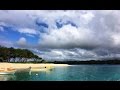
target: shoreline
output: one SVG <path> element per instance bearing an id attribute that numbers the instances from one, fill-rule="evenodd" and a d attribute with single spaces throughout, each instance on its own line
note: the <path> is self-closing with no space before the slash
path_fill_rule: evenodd
<path id="1" fill-rule="evenodd" d="M 1 62 L 0 64 L 0 68 L 13 68 L 18 69 L 31 67 L 33 69 L 38 69 L 43 68 L 41 69 L 46 68 L 47 69 L 56 67 L 57 66 L 71 66 L 67 64 L 60 64 L 46 63 L 37 64 L 29 63 L 11 63 Z"/>

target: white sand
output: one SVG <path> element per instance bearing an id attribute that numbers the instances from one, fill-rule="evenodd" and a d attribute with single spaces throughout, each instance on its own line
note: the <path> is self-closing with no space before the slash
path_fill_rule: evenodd
<path id="1" fill-rule="evenodd" d="M 45 66 L 48 70 L 48 68 L 52 68 L 56 66 L 71 66 L 67 64 L 33 64 L 29 63 L 31 64 L 28 64 L 24 63 L 26 64 L 20 63 L 0 63 L 0 68 L 10 68 L 11 67 L 16 69 L 19 68 L 26 68 L 31 67 L 32 69 L 45 68 Z"/>

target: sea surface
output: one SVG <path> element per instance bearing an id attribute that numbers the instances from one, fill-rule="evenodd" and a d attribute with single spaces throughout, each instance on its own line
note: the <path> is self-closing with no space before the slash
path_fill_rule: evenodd
<path id="1" fill-rule="evenodd" d="M 58 67 L 58 66 L 51 70 L 47 71 L 41 71 L 35 72 L 31 72 L 31 75 L 27 73 L 22 73 L 22 72 L 18 74 L 12 75 L 0 75 L 0 81 L 120 81 L 120 65 L 71 65 L 73 66 L 69 66 L 65 67 L 67 66 Z"/>

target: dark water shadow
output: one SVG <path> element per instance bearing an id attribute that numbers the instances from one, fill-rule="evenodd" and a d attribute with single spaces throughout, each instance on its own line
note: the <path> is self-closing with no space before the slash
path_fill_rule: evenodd
<path id="1" fill-rule="evenodd" d="M 31 76 L 29 73 L 21 72 L 19 73 L 15 73 L 15 77 L 16 81 L 29 81 Z"/>

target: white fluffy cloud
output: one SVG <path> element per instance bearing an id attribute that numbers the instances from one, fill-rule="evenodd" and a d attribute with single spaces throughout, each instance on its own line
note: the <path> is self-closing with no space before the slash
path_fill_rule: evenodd
<path id="1" fill-rule="evenodd" d="M 63 27 L 59 29 L 55 29 L 51 30 L 49 34 L 44 34 L 42 35 L 40 40 L 39 43 L 40 48 L 46 48 L 44 47 L 51 48 L 81 48 L 90 49 L 90 48 L 92 49 L 98 47 L 110 47 L 114 45 L 113 38 L 109 35 L 111 34 L 105 34 L 103 33 L 102 35 L 102 32 L 99 36 L 99 33 L 97 33 L 88 28 L 78 27 L 79 28 L 75 27 L 74 27 L 70 25 L 64 25 Z"/>
<path id="2" fill-rule="evenodd" d="M 26 39 L 23 37 L 21 37 L 17 42 L 18 45 L 21 46 L 26 46 Z"/>
<path id="3" fill-rule="evenodd" d="M 0 13 L 0 21 L 8 24 L 13 25 L 20 27 L 33 27 L 34 26 L 34 22 L 33 22 L 32 18 L 30 18 L 28 13 L 26 13 L 30 11 L 18 10 L 3 10 L 5 11 L 1 10 Z"/>
<path id="4" fill-rule="evenodd" d="M 50 29 L 48 33 L 44 34 L 42 34 L 40 39 L 39 42 L 40 47 L 55 48 L 73 48 L 77 47 L 82 48 L 95 48 L 97 47 L 116 48 L 120 47 L 120 45 L 115 43 L 118 43 L 119 39 L 120 31 L 120 21 L 119 17 L 120 15 L 120 11 L 108 11 L 103 10 L 99 11 L 68 11 L 61 13 L 63 14 L 58 16 L 58 21 L 60 18 L 61 22 L 59 23 L 63 23 L 63 24 L 68 21 L 70 21 L 76 25 L 77 27 L 74 26 L 70 24 L 64 25 L 60 28 L 54 28 Z M 67 14 L 71 12 L 71 14 Z"/>
<path id="5" fill-rule="evenodd" d="M 77 28 L 70 25 L 66 25 L 64 26 L 58 30 L 50 30 L 52 31 L 48 34 L 44 34 L 41 38 L 43 39 L 39 41 L 41 42 L 39 42 L 40 46 L 40 47 L 44 48 L 42 47 L 58 48 L 68 48 L 83 47 L 93 47 L 98 45 L 100 43 L 98 42 L 97 42 L 96 38 L 94 38 L 95 35 L 93 34 L 95 33 L 90 30 L 85 28 Z"/>
<path id="6" fill-rule="evenodd" d="M 36 30 L 27 28 L 22 28 L 17 30 L 21 33 L 32 34 L 36 34 L 34 35 L 38 34 Z"/>
<path id="7" fill-rule="evenodd" d="M 73 22 L 78 25 L 85 24 L 89 22 L 94 16 L 95 15 L 91 12 L 95 12 L 93 11 L 81 11 L 83 10 L 79 11 L 71 10 L 66 11 L 60 10 L 3 10 L 5 11 L 1 10 L 0 13 L 0 22 L 4 22 L 4 23 L 17 26 L 21 28 L 36 28 L 36 20 L 39 20 L 40 22 L 44 22 L 49 25 L 49 28 L 56 28 L 56 24 L 55 26 L 56 20 L 61 19 L 65 22 L 67 20 L 69 20 Z M 83 21 L 82 22 L 82 23 L 79 22 Z"/>

